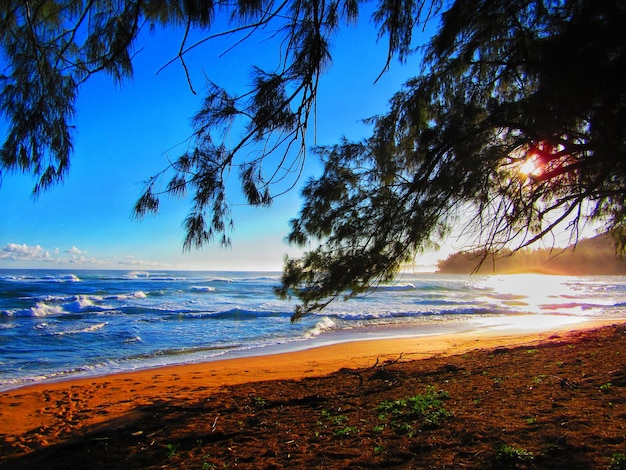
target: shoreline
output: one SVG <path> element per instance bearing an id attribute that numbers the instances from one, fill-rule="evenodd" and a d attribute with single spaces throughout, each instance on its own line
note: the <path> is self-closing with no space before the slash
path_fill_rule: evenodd
<path id="1" fill-rule="evenodd" d="M 186 360 L 161 363 L 148 361 L 142 366 L 131 368 L 119 368 L 112 366 L 74 372 L 61 371 L 52 376 L 20 379 L 23 383 L 7 384 L 0 384 L 0 394 L 37 386 L 46 386 L 59 383 L 89 380 L 118 375 L 141 373 L 160 369 L 190 366 L 201 364 L 304 352 L 322 347 L 331 347 L 348 343 L 358 343 L 372 341 L 391 341 L 443 337 L 462 334 L 487 335 L 491 333 L 509 336 L 546 332 L 579 327 L 593 324 L 602 325 L 626 320 L 626 318 L 602 318 L 546 314 L 548 315 L 526 314 L 514 315 L 510 314 L 464 318 L 453 318 L 439 319 L 423 318 L 418 322 L 408 324 L 371 326 L 352 330 L 323 331 L 319 334 L 306 339 L 255 347 L 227 350 L 223 353 L 207 357 L 197 357 Z M 194 353 L 189 353 L 192 358 Z"/>
<path id="2" fill-rule="evenodd" d="M 459 276 L 412 275 L 375 290 L 356 302 L 337 303 L 318 315 L 312 315 L 295 325 L 290 323 L 291 305 L 276 299 L 270 287 L 276 282 L 270 277 L 244 273 L 225 277 L 217 273 L 179 276 L 171 272 L 155 273 L 153 278 L 137 279 L 105 271 L 88 275 L 78 272 L 81 282 L 66 281 L 67 274 L 52 271 L 35 273 L 7 286 L 9 294 L 0 307 L 0 336 L 6 345 L 1 354 L 0 392 L 32 385 L 87 378 L 172 365 L 189 364 L 307 349 L 321 345 L 358 340 L 446 334 L 469 330 L 497 329 L 500 333 L 510 327 L 500 323 L 502 314 L 519 323 L 509 326 L 515 330 L 526 330 L 538 320 L 553 316 L 559 323 L 573 318 L 626 317 L 622 307 L 626 301 L 626 278 L 552 279 L 545 277 L 513 277 L 509 279 Z M 534 315 L 530 321 L 523 320 L 525 314 Z"/>
<path id="3" fill-rule="evenodd" d="M 77 433 L 82 429 L 122 419 L 138 409 L 151 406 L 164 400 L 185 403 L 195 399 L 194 390 L 217 392 L 231 386 L 271 381 L 295 381 L 328 375 L 342 369 L 370 368 L 386 361 L 407 361 L 463 354 L 470 351 L 539 344 L 559 336 L 625 322 L 621 320 L 594 319 L 540 330 L 522 332 L 502 325 L 458 333 L 386 339 L 371 339 L 314 346 L 294 351 L 231 358 L 205 362 L 165 366 L 99 376 L 76 378 L 33 384 L 0 392 L 0 435 L 16 436 L 38 429 L 60 428 L 59 433 Z"/>
<path id="4" fill-rule="evenodd" d="M 624 457 L 626 410 L 626 320 L 588 321 L 537 332 L 537 323 L 525 325 L 531 331 L 521 332 L 508 321 L 496 321 L 479 331 L 435 336 L 351 342 L 288 353 L 209 362 L 37 385 L 0 394 L 0 467 L 14 470 L 44 468 L 48 470 L 130 468 L 173 468 L 184 470 L 203 468 L 285 469 L 292 468 L 529 468 L 563 470 L 611 467 Z M 430 404 L 421 415 L 407 414 L 401 405 L 418 399 Z"/>

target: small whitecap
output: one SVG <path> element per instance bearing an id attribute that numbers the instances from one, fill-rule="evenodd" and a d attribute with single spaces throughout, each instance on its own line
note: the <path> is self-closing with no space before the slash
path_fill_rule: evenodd
<path id="1" fill-rule="evenodd" d="M 44 276 L 40 279 L 45 282 L 59 283 L 72 282 L 83 282 L 80 278 L 74 274 L 68 274 L 64 275 L 60 275 Z"/>
<path id="2" fill-rule="evenodd" d="M 64 304 L 63 307 L 67 312 L 74 313 L 81 313 L 87 311 L 104 311 L 109 309 L 108 307 L 96 305 L 94 302 L 101 301 L 103 297 L 95 296 L 91 296 L 79 295 L 71 302 Z"/>
<path id="3" fill-rule="evenodd" d="M 44 302 L 37 302 L 35 306 L 28 309 L 17 312 L 15 316 L 23 316 L 44 317 L 50 315 L 60 315 L 66 313 L 62 306 L 54 305 L 49 305 Z"/>
<path id="4" fill-rule="evenodd" d="M 211 292 L 215 291 L 215 288 L 210 286 L 191 286 L 190 290 L 197 292 Z"/>
<path id="5" fill-rule="evenodd" d="M 105 322 L 100 323 L 96 324 L 83 328 L 71 329 L 69 330 L 52 332 L 51 335 L 56 336 L 72 335 L 84 333 L 90 333 L 95 332 L 105 327 L 109 323 Z"/>
<path id="6" fill-rule="evenodd" d="M 142 338 L 138 335 L 131 338 L 126 339 L 122 342 L 127 343 L 142 342 Z"/>
<path id="7" fill-rule="evenodd" d="M 317 336 L 326 331 L 329 331 L 336 327 L 336 323 L 329 317 L 325 316 L 319 321 L 315 324 L 316 325 L 304 334 L 305 338 L 311 338 Z"/>
<path id="8" fill-rule="evenodd" d="M 145 279 L 149 278 L 150 274 L 149 272 L 145 271 L 129 271 L 124 277 L 124 278 L 129 279 Z"/>
<path id="9" fill-rule="evenodd" d="M 376 289 L 377 290 L 400 291 L 415 290 L 416 290 L 416 286 L 412 283 L 404 283 L 402 284 L 382 284 L 377 286 Z"/>

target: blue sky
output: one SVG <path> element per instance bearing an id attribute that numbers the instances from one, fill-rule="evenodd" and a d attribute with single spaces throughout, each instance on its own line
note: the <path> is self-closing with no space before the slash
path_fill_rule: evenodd
<path id="1" fill-rule="evenodd" d="M 143 187 L 142 182 L 163 168 L 185 148 L 184 140 L 191 134 L 190 119 L 202 101 L 204 73 L 220 85 L 245 81 L 249 74 L 251 60 L 272 63 L 278 60 L 270 41 L 250 41 L 219 58 L 226 45 L 212 40 L 185 56 L 198 96 L 190 92 L 181 64 L 173 63 L 157 74 L 158 69 L 177 54 L 182 36 L 180 31 L 143 32 L 135 45 L 134 77 L 119 85 L 105 75 L 93 77 L 81 88 L 77 104 L 75 147 L 69 174 L 64 182 L 32 200 L 31 193 L 34 182 L 30 176 L 18 174 L 6 175 L 0 188 L 0 268 L 141 269 L 280 270 L 284 254 L 297 255 L 298 251 L 283 241 L 289 230 L 288 221 L 297 215 L 301 204 L 298 188 L 278 199 L 270 209 L 253 209 L 239 204 L 234 209 L 235 230 L 232 236 L 232 248 L 227 250 L 211 245 L 201 250 L 182 253 L 184 232 L 181 226 L 189 206 L 185 200 L 162 199 L 160 214 L 138 221 L 132 218 L 132 208 Z M 365 137 L 368 129 L 360 120 L 385 111 L 390 98 L 406 79 L 418 73 L 419 63 L 416 58 L 405 65 L 394 62 L 390 71 L 374 83 L 385 64 L 387 51 L 384 39 L 377 43 L 377 29 L 364 16 L 358 26 L 343 31 L 335 40 L 333 68 L 321 78 L 317 108 L 316 144 L 333 144 L 343 136 L 355 140 Z M 320 169 L 315 155 L 309 154 L 305 173 L 299 187 Z M 426 256 L 418 263 L 433 263 L 437 256 Z M 230 194 L 236 204 L 238 196 L 236 189 Z M 417 43 L 423 43 L 427 37 L 417 37 Z M 233 173 L 233 185 L 239 184 Z"/>

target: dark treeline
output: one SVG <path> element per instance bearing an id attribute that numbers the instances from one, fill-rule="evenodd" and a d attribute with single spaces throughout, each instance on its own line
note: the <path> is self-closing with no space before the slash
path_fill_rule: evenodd
<path id="1" fill-rule="evenodd" d="M 565 249 L 559 248 L 525 249 L 517 251 L 485 255 L 483 251 L 460 252 L 451 255 L 438 263 L 438 272 L 452 274 L 466 274 L 470 273 L 491 274 L 536 273 L 563 275 L 626 275 L 626 258 L 616 256 L 613 241 L 608 235 L 599 235 L 593 238 L 583 240 Z"/>

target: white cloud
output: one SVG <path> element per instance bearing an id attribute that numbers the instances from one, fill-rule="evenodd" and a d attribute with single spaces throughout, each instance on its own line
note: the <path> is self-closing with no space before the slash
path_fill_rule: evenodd
<path id="1" fill-rule="evenodd" d="M 19 261 L 51 261 L 54 259 L 50 257 L 50 253 L 39 245 L 30 246 L 25 244 L 7 243 L 0 253 L 0 260 Z"/>
<path id="2" fill-rule="evenodd" d="M 140 260 L 129 257 L 122 261 L 115 259 L 101 259 L 95 256 L 86 256 L 87 251 L 73 246 L 62 253 L 57 247 L 51 252 L 39 245 L 32 245 L 12 243 L 7 243 L 0 251 L 0 267 L 5 267 L 17 265 L 27 268 L 40 267 L 44 262 L 46 267 L 67 268 L 85 268 L 118 269 L 122 267 L 146 267 L 167 269 L 172 268 L 170 264 Z"/>
<path id="3" fill-rule="evenodd" d="M 80 256 L 73 255 L 73 256 L 64 260 L 66 262 L 72 264 L 77 264 L 88 265 L 99 266 L 107 264 L 106 261 L 100 260 L 94 257 L 90 257 Z"/>

